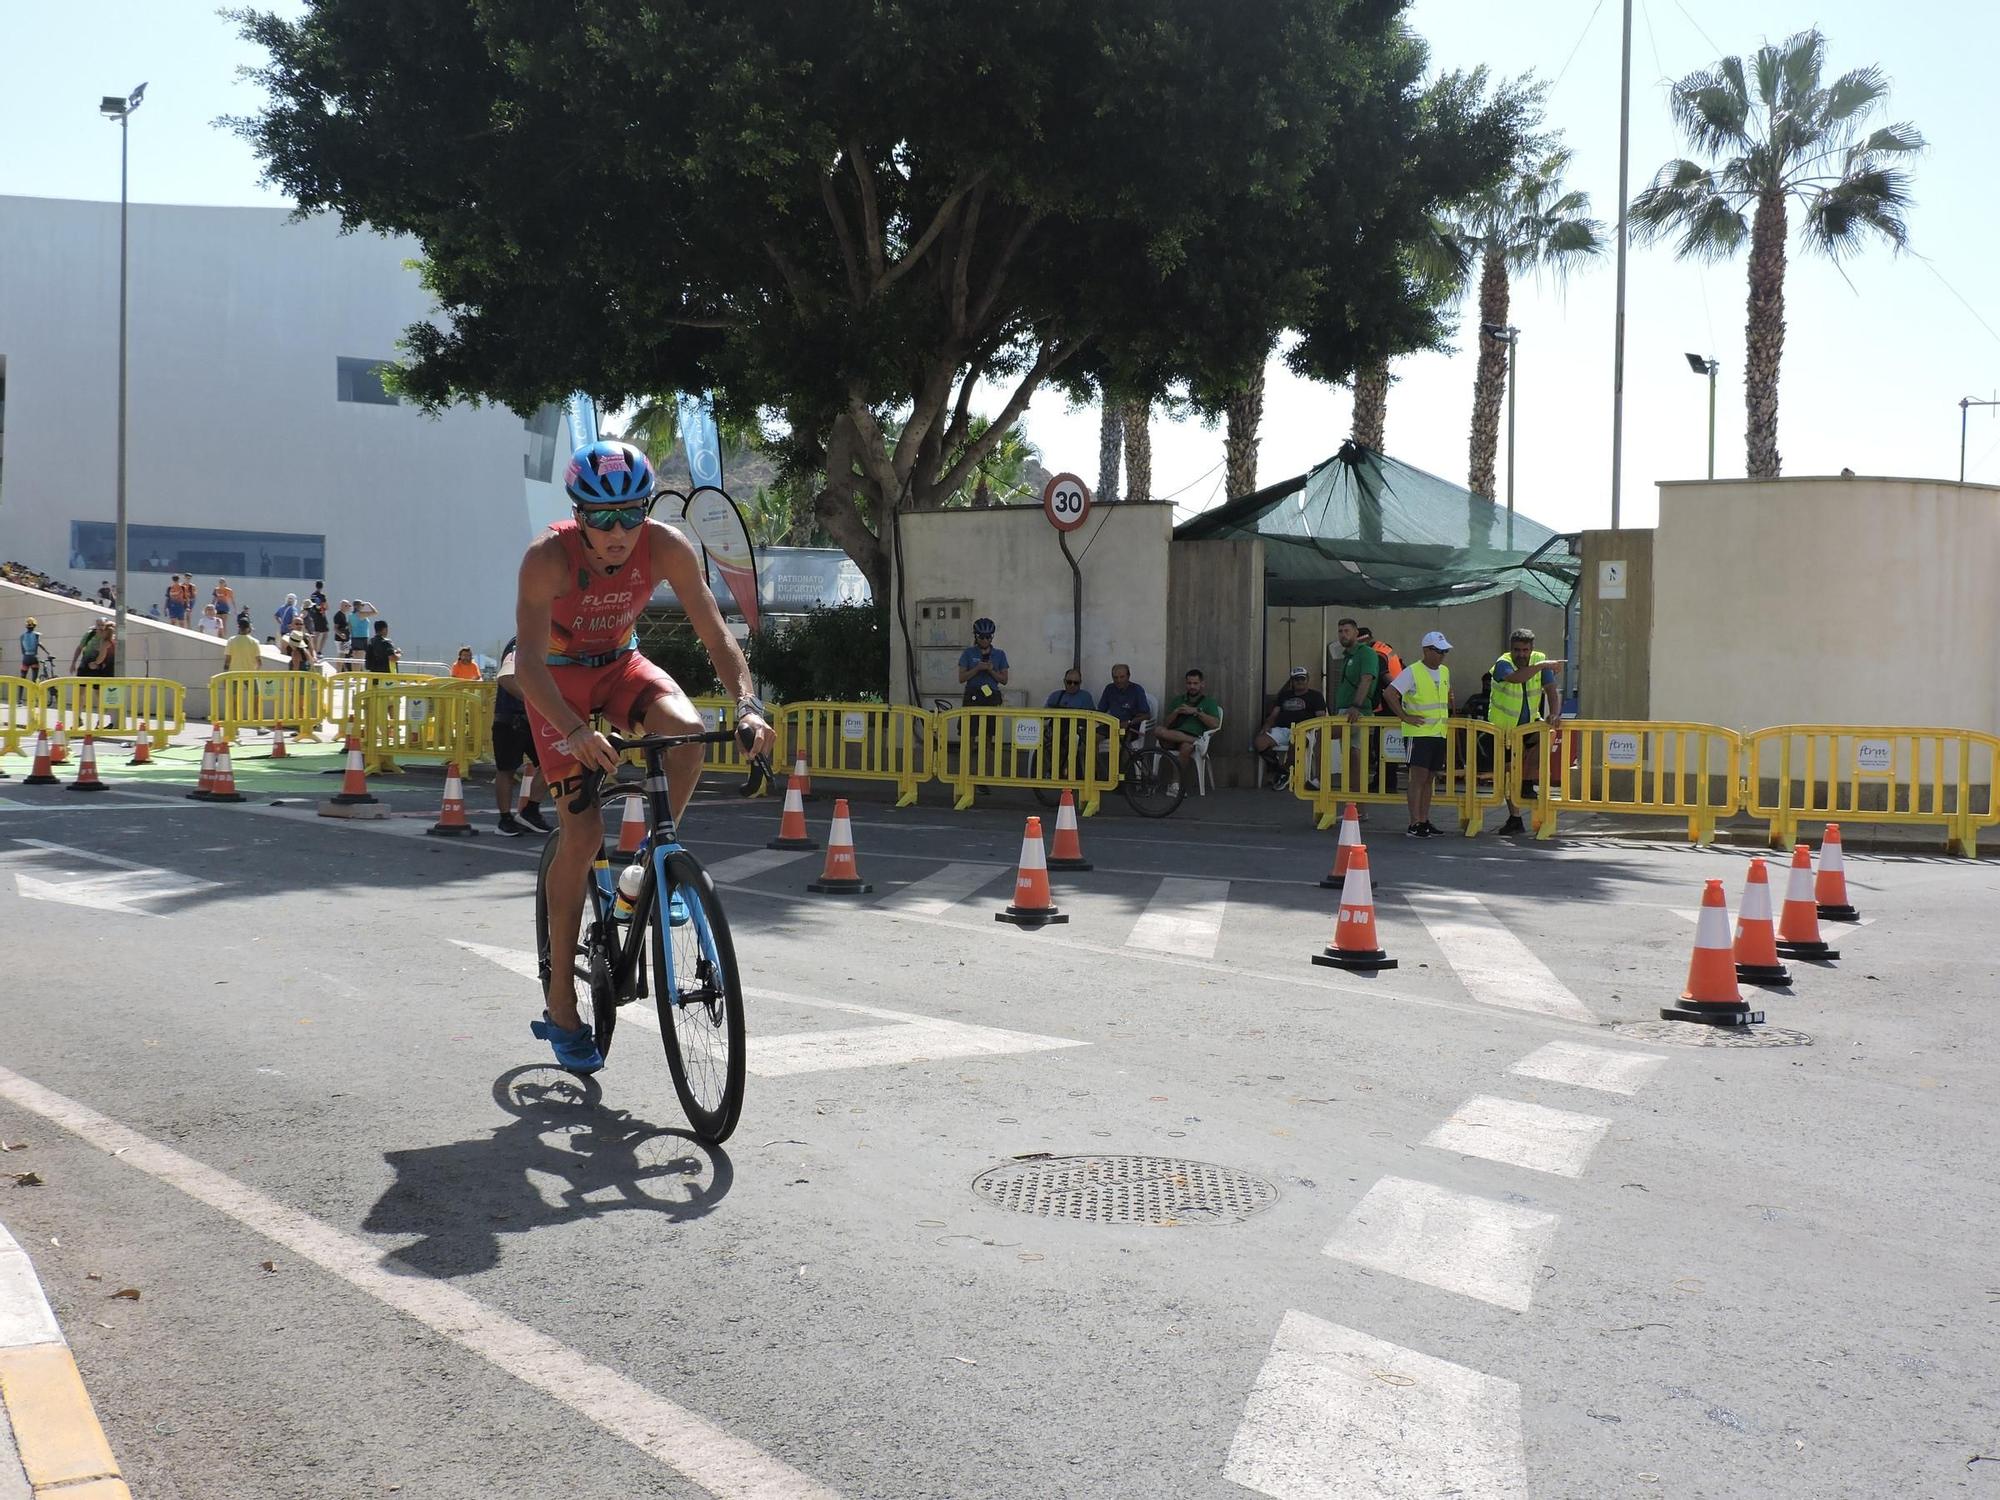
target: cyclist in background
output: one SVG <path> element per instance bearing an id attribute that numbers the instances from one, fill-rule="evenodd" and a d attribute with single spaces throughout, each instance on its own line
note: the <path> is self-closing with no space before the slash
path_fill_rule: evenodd
<path id="1" fill-rule="evenodd" d="M 755 732 L 754 755 L 769 754 L 774 737 L 744 656 L 723 622 L 694 548 L 677 530 L 650 518 L 656 478 L 644 453 L 621 441 L 598 441 L 577 451 L 566 469 L 565 486 L 575 512 L 530 543 L 518 578 L 516 686 L 528 709 L 536 756 L 561 821 L 547 890 L 548 952 L 565 957 L 550 968 L 545 1017 L 533 1024 L 534 1034 L 550 1042 L 559 1065 L 580 1073 L 603 1066 L 591 1028 L 579 1017 L 572 964 L 590 867 L 603 844 L 604 828 L 596 805 L 575 813 L 569 807 L 585 769 L 614 773 L 619 760 L 606 738 L 590 726 L 593 714 L 646 735 L 702 734 L 706 726 L 685 693 L 666 672 L 639 652 L 634 625 L 661 581 L 672 588 L 737 706 L 736 723 Z M 670 806 L 679 818 L 701 774 L 704 747 L 694 743 L 668 752 Z"/>
<path id="2" fill-rule="evenodd" d="M 25 627 L 19 639 L 20 661 L 19 676 L 33 680 L 40 676 L 38 669 L 41 649 L 37 618 L 31 617 L 25 621 Z"/>

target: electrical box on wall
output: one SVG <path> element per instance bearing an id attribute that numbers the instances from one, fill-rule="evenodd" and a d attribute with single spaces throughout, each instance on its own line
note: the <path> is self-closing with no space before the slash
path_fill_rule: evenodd
<path id="1" fill-rule="evenodd" d="M 923 648 L 940 649 L 948 647 L 959 649 L 971 644 L 971 624 L 977 616 L 974 601 L 967 599 L 929 599 L 917 601 L 914 645 Z"/>

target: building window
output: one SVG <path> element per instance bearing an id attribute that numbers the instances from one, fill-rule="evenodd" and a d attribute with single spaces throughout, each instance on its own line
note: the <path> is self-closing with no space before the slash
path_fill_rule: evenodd
<path id="1" fill-rule="evenodd" d="M 399 405 L 398 398 L 386 389 L 382 380 L 382 371 L 390 366 L 390 362 L 363 358 L 337 357 L 337 399 L 342 402 L 389 405 Z"/>
<path id="2" fill-rule="evenodd" d="M 324 578 L 324 536 L 146 525 L 128 525 L 128 571 L 136 573 L 182 573 L 235 579 L 258 578 L 297 579 L 309 583 Z M 105 571 L 115 567 L 115 527 L 112 523 L 72 521 L 69 565 L 72 570 Z"/>
<path id="3" fill-rule="evenodd" d="M 553 404 L 545 404 L 523 423 L 529 437 L 524 463 L 524 478 L 546 484 L 552 481 L 561 419 L 560 408 Z"/>

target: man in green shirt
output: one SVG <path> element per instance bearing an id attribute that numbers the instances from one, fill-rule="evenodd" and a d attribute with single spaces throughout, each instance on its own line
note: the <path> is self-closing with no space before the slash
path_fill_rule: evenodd
<path id="1" fill-rule="evenodd" d="M 1357 621 L 1350 617 L 1339 620 L 1336 627 L 1337 643 L 1341 653 L 1336 677 L 1330 672 L 1330 696 L 1334 713 L 1342 715 L 1350 726 L 1356 726 L 1362 717 L 1376 714 L 1381 692 L 1381 656 L 1363 635 Z M 1335 774 L 1338 785 L 1367 789 L 1371 786 L 1369 745 L 1372 735 L 1357 731 L 1345 736 L 1345 744 L 1337 742 Z"/>
<path id="2" fill-rule="evenodd" d="M 1155 730 L 1155 741 L 1177 754 L 1184 766 L 1191 761 L 1194 745 L 1201 736 L 1219 727 L 1221 720 L 1221 710 L 1217 700 L 1205 693 L 1204 674 L 1198 669 L 1191 669 L 1184 675 L 1185 696 L 1164 706 L 1161 726 Z"/>

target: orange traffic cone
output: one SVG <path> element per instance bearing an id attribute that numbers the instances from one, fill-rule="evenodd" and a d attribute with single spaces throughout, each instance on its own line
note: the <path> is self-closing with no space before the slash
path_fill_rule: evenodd
<path id="1" fill-rule="evenodd" d="M 208 800 L 213 792 L 216 779 L 215 775 L 220 743 L 219 731 L 211 734 L 210 740 L 203 746 L 196 789 L 184 795 L 187 800 Z"/>
<path id="2" fill-rule="evenodd" d="M 446 763 L 446 775 L 439 820 L 426 831 L 430 836 L 476 836 L 478 831 L 470 825 L 466 815 L 462 783 L 457 762 L 451 761 Z"/>
<path id="3" fill-rule="evenodd" d="M 1840 954 L 1820 939 L 1811 855 L 1806 845 L 1795 845 L 1785 902 L 1780 917 L 1776 949 L 1784 957 L 1818 960 L 1836 960 Z"/>
<path id="4" fill-rule="evenodd" d="M 1090 871 L 1094 866 L 1083 857 L 1080 842 L 1080 831 L 1072 792 L 1065 788 L 1061 794 L 1056 821 L 1052 851 L 1047 860 L 1047 867 L 1052 870 L 1065 871 Z"/>
<path id="5" fill-rule="evenodd" d="M 1737 978 L 1740 982 L 1763 986 L 1782 986 L 1791 983 L 1790 970 L 1781 963 L 1777 951 L 1768 876 L 1764 859 L 1752 858 L 1736 932 L 1734 951 Z"/>
<path id="6" fill-rule="evenodd" d="M 1357 839 L 1349 855 L 1345 868 L 1334 942 L 1321 953 L 1312 956 L 1313 964 L 1363 972 L 1374 972 L 1399 966 L 1378 945 L 1367 850 Z"/>
<path id="7" fill-rule="evenodd" d="M 151 745 L 149 735 L 142 729 L 134 741 L 133 754 L 127 765 L 134 766 L 146 766 L 151 764 Z"/>
<path id="8" fill-rule="evenodd" d="M 236 791 L 228 741 L 224 740 L 218 746 L 211 788 L 206 800 L 217 802 L 238 803 L 249 800 Z"/>
<path id="9" fill-rule="evenodd" d="M 1706 881 L 1687 985 L 1680 1005 L 1661 1008 L 1661 1018 L 1722 1026 L 1740 1026 L 1763 1023 L 1763 1012 L 1752 1012 L 1738 989 L 1723 882 L 1719 878 Z"/>
<path id="10" fill-rule="evenodd" d="M 811 799 L 813 795 L 806 758 L 802 755 L 796 755 L 791 777 L 798 784 L 802 799 Z"/>
<path id="11" fill-rule="evenodd" d="M 269 758 L 288 758 L 284 731 L 282 726 L 275 726 L 272 732 L 272 746 Z"/>
<path id="12" fill-rule="evenodd" d="M 67 735 L 60 716 L 54 726 L 50 741 L 50 759 L 52 765 L 61 765 L 67 763 L 69 756 Z"/>
<path id="13" fill-rule="evenodd" d="M 648 829 L 646 808 L 642 796 L 627 796 L 621 820 L 617 844 L 618 854 L 629 856 L 637 853 L 644 843 Z"/>
<path id="14" fill-rule="evenodd" d="M 37 731 L 33 755 L 33 762 L 29 776 L 24 779 L 24 785 L 54 785 L 59 781 L 52 773 L 52 751 L 48 732 Z"/>
<path id="15" fill-rule="evenodd" d="M 92 792 L 107 790 L 107 786 L 99 779 L 94 736 L 86 732 L 83 737 L 76 780 L 70 786 L 70 790 Z"/>
<path id="16" fill-rule="evenodd" d="M 838 797 L 835 802 L 825 861 L 821 877 L 808 885 L 807 889 L 818 893 L 848 895 L 871 893 L 873 886 L 860 880 L 852 833 L 848 801 Z"/>
<path id="17" fill-rule="evenodd" d="M 1850 904 L 1845 880 L 1843 849 L 1839 825 L 1830 823 L 1826 827 L 1821 847 L 1818 873 L 1814 884 L 1818 919 L 1845 922 L 1855 922 L 1861 919 L 1857 909 Z"/>
<path id="18" fill-rule="evenodd" d="M 1004 911 L 995 914 L 996 920 L 1025 928 L 1038 928 L 1044 925 L 1069 923 L 1069 916 L 1054 906 L 1051 895 L 1039 816 L 1027 817 L 1017 874 L 1014 901 Z"/>
<path id="19" fill-rule="evenodd" d="M 344 806 L 378 802 L 367 789 L 362 751 L 359 738 L 350 735 L 346 741 L 346 762 L 341 792 L 329 800 L 334 804 Z"/>
<path id="20" fill-rule="evenodd" d="M 813 850 L 820 846 L 809 837 L 805 820 L 800 773 L 795 769 L 788 781 L 781 817 L 781 826 L 778 836 L 766 847 L 783 850 Z"/>
<path id="21" fill-rule="evenodd" d="M 1340 825 L 1333 868 L 1319 883 L 1320 887 L 1337 890 L 1342 889 L 1354 850 L 1361 846 L 1358 806 L 1351 801 L 1345 805 Z"/>

